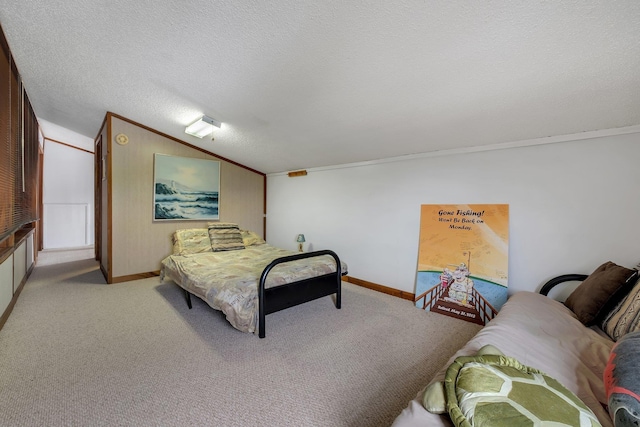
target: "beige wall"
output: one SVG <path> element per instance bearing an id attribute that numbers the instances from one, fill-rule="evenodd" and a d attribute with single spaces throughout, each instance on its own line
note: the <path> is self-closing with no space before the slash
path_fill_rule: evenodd
<path id="1" fill-rule="evenodd" d="M 217 158 L 116 117 L 112 117 L 110 137 L 123 133 L 129 137 L 129 143 L 123 146 L 111 141 L 111 170 L 112 200 L 111 223 L 112 227 L 111 240 L 112 278 L 159 271 L 162 259 L 171 253 L 171 235 L 177 229 L 206 227 L 206 221 L 153 221 L 153 197 L 154 153 L 195 158 L 217 160 Z M 255 231 L 264 236 L 263 220 L 264 216 L 264 175 L 222 160 L 220 170 L 220 221 L 237 223 L 241 228 Z M 106 217 L 102 225 L 106 227 Z"/>

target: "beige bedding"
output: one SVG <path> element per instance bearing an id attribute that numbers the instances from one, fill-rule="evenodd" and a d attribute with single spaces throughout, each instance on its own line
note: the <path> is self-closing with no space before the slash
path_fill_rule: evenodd
<path id="1" fill-rule="evenodd" d="M 609 427 L 613 425 L 603 405 L 607 402 L 603 380 L 603 371 L 609 356 L 613 342 L 595 330 L 584 326 L 569 309 L 562 304 L 545 296 L 530 292 L 520 292 L 513 295 L 502 308 L 498 316 L 491 321 L 480 332 L 452 357 L 445 367 L 439 371 L 434 380 L 442 380 L 447 366 L 458 356 L 474 355 L 484 345 L 490 344 L 496 347 L 506 355 L 516 358 L 520 363 L 540 370 L 557 380 L 581 399 L 594 413 L 604 427 Z M 393 427 L 442 426 L 453 426 L 448 416 L 428 413 L 422 405 L 422 390 L 395 420 Z"/>
<path id="2" fill-rule="evenodd" d="M 265 244 L 247 246 L 245 249 L 219 252 L 207 252 L 184 255 L 172 255 L 162 260 L 161 273 L 161 280 L 171 279 L 183 288 L 202 299 L 215 309 L 222 311 L 233 326 L 243 332 L 255 332 L 257 328 L 258 313 L 257 294 L 260 276 L 265 267 L 272 261 L 281 257 L 297 254 Z M 266 288 L 281 285 L 308 278 L 331 273 L 336 271 L 335 259 L 328 255 L 280 264 L 273 269 L 267 277 Z M 346 265 L 341 262 L 342 273 L 346 274 Z"/>

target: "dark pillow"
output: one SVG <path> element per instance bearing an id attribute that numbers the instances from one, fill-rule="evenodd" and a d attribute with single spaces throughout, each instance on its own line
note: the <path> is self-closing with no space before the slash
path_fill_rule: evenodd
<path id="1" fill-rule="evenodd" d="M 587 326 L 595 324 L 597 320 L 607 314 L 628 293 L 635 282 L 638 272 L 618 265 L 609 261 L 600 266 L 579 285 L 569 296 L 564 304 L 575 313 L 580 321 Z"/>
<path id="2" fill-rule="evenodd" d="M 612 349 L 608 363 L 604 371 L 604 380 L 609 412 L 616 427 L 640 426 L 640 401 L 638 397 L 640 393 L 640 331 L 624 335 Z"/>

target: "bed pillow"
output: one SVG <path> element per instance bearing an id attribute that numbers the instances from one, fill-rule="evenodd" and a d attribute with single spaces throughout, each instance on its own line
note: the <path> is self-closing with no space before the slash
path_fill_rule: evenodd
<path id="1" fill-rule="evenodd" d="M 609 412 L 616 427 L 640 426 L 640 330 L 624 336 L 615 344 L 611 351 L 610 357 L 604 372 L 604 380 Z"/>
<path id="2" fill-rule="evenodd" d="M 247 230 L 240 230 L 240 231 L 243 241 L 245 247 L 256 245 L 265 244 L 266 242 L 265 240 L 260 237 L 257 233 Z"/>
<path id="3" fill-rule="evenodd" d="M 610 261 L 601 265 L 578 286 L 569 296 L 564 304 L 575 313 L 580 321 L 587 326 L 595 324 L 597 320 L 603 317 L 626 295 L 637 278 L 637 270 L 628 269 Z"/>
<path id="4" fill-rule="evenodd" d="M 208 229 L 208 235 L 213 252 L 245 249 L 245 248 L 241 234 L 237 224 L 229 223 L 210 223 Z"/>
<path id="5" fill-rule="evenodd" d="M 207 228 L 200 228 L 198 229 L 184 229 L 176 230 L 172 236 L 173 246 L 173 255 L 184 255 L 208 252 L 212 252 L 212 249 Z"/>
<path id="6" fill-rule="evenodd" d="M 443 381 L 436 381 L 430 384 L 429 384 L 424 393 L 422 403 L 426 410 L 432 413 L 439 414 L 447 413 L 446 405 L 446 401 Z M 477 351 L 476 356 L 489 355 L 504 355 L 499 349 L 492 345 L 485 345 Z"/>
<path id="7" fill-rule="evenodd" d="M 626 297 L 613 309 L 609 312 L 601 324 L 601 328 L 612 340 L 617 341 L 622 337 L 631 332 L 640 331 L 640 280 L 637 280 L 635 285 Z"/>
<path id="8" fill-rule="evenodd" d="M 445 388 L 448 412 L 454 424 L 458 427 L 503 427 L 552 424 L 557 427 L 564 426 L 588 427 L 601 426 L 594 414 L 578 397 L 555 380 L 536 369 L 523 365 L 514 358 L 496 355 L 459 357 L 448 367 L 445 378 Z"/>

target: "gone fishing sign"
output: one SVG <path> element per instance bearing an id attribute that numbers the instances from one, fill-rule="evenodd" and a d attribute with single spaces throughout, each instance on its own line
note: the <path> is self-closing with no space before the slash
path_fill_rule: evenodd
<path id="1" fill-rule="evenodd" d="M 507 299 L 508 267 L 509 204 L 471 204 L 469 205 L 421 205 L 420 238 L 416 284 L 415 301 L 417 307 L 484 325 L 495 316 Z"/>

